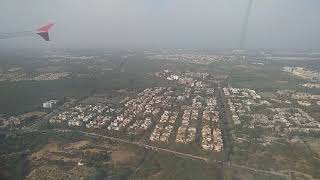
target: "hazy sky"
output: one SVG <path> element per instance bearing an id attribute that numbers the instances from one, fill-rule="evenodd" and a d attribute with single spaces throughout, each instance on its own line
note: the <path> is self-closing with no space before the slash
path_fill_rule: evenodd
<path id="1" fill-rule="evenodd" d="M 37 37 L 27 37 L 16 39 L 0 40 L 0 48 L 10 47 L 71 48 L 150 48 L 158 47 L 205 48 L 238 48 L 241 28 L 248 0 L 1 0 L 0 9 L 0 32 L 10 32 L 36 29 L 39 26 L 48 22 L 56 23 L 50 34 L 52 41 L 46 42 Z M 320 49 L 320 0 L 255 0 L 249 22 L 246 45 L 247 48 L 285 48 Z"/>

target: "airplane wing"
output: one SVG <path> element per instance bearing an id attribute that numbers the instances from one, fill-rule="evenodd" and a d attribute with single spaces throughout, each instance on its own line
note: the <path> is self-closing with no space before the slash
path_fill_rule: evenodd
<path id="1" fill-rule="evenodd" d="M 3 39 L 8 39 L 20 37 L 33 36 L 36 34 L 37 34 L 42 37 L 45 41 L 50 41 L 48 32 L 50 28 L 55 24 L 52 23 L 50 23 L 37 29 L 36 30 L 15 32 L 4 33 L 0 33 L 0 40 Z"/>
<path id="2" fill-rule="evenodd" d="M 41 27 L 36 30 L 36 34 L 40 35 L 45 41 L 49 41 L 50 39 L 49 40 L 49 36 L 48 32 L 50 28 L 55 24 L 52 23 L 50 23 L 46 25 Z"/>

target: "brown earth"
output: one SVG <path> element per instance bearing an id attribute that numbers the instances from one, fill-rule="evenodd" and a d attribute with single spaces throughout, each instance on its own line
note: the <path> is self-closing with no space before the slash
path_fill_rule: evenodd
<path id="1" fill-rule="evenodd" d="M 136 156 L 135 153 L 128 151 L 122 150 L 118 150 L 113 152 L 112 151 L 111 158 L 112 156 L 112 161 L 115 163 L 127 163 L 134 162 L 136 160 Z"/>
<path id="2" fill-rule="evenodd" d="M 76 149 L 78 150 L 87 146 L 91 143 L 90 142 L 86 140 L 82 140 L 84 141 L 79 141 L 67 144 L 63 146 L 63 149 L 68 150 Z"/>

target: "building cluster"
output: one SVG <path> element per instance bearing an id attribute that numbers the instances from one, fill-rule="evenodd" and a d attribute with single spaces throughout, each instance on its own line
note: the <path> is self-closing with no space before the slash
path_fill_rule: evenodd
<path id="1" fill-rule="evenodd" d="M 303 92 L 294 92 L 294 94 L 293 92 L 291 96 L 292 98 L 292 99 L 296 100 L 299 105 L 308 107 L 309 106 L 313 104 L 313 102 L 316 106 L 317 105 L 317 101 L 319 101 L 320 99 L 320 95 L 316 94 L 312 94 Z"/>
<path id="2" fill-rule="evenodd" d="M 114 119 L 112 121 L 108 127 L 106 128 L 109 130 L 113 130 L 117 131 L 125 129 L 129 124 L 130 123 L 133 121 L 133 117 L 135 117 L 133 115 L 121 114 L 119 115 Z"/>
<path id="3" fill-rule="evenodd" d="M 287 90 L 278 90 L 275 94 L 279 96 L 280 98 L 287 99 L 283 102 L 290 104 L 288 98 L 291 98 L 296 101 L 299 105 L 308 107 L 309 106 L 314 104 L 315 105 L 319 105 L 318 103 L 320 99 L 320 95 L 318 94 L 314 94 L 303 92 L 298 92 Z M 280 100 L 277 100 L 279 104 L 280 103 L 284 103 Z M 273 100 L 272 98 L 271 100 Z"/>
<path id="4" fill-rule="evenodd" d="M 201 131 L 202 137 L 201 147 L 206 150 L 214 150 L 218 152 L 220 152 L 223 148 L 223 143 L 222 139 L 221 130 L 217 128 L 212 128 L 208 125 L 204 125 Z"/>
<path id="5" fill-rule="evenodd" d="M 220 151 L 223 149 L 223 145 L 221 131 L 218 127 L 219 115 L 219 111 L 217 111 L 217 99 L 213 96 L 215 92 L 213 88 L 193 88 L 193 97 L 189 99 L 191 99 L 191 106 L 185 105 L 180 108 L 185 111 L 183 111 L 181 119 L 181 125 L 178 129 L 176 139 L 175 141 L 178 143 L 182 143 L 186 144 L 194 141 L 197 130 L 196 126 L 200 123 L 202 124 L 203 128 L 200 127 L 201 132 L 201 147 L 206 150 L 211 150 Z M 188 96 L 190 92 L 190 88 L 186 88 L 185 92 Z"/>
<path id="6" fill-rule="evenodd" d="M 171 100 L 172 102 L 172 94 L 173 92 L 171 88 L 161 87 L 155 88 L 147 88 L 142 92 L 138 94 L 136 98 L 129 99 L 125 102 L 123 102 L 125 106 L 125 114 L 135 120 L 133 124 L 129 126 L 128 131 L 134 134 L 137 134 L 143 132 L 151 127 L 158 119 L 158 117 L 163 110 L 164 109 L 168 109 L 172 107 Z M 175 121 L 174 116 L 169 118 L 170 111 L 164 111 L 161 117 L 160 121 L 164 121 L 169 120 L 170 122 Z"/>
<path id="7" fill-rule="evenodd" d="M 218 122 L 219 118 L 219 111 L 216 111 L 212 109 L 208 108 L 206 108 L 203 112 L 203 118 L 202 118 L 204 122 L 209 121 Z"/>
<path id="8" fill-rule="evenodd" d="M 118 106 L 104 103 L 82 103 L 68 109 L 51 118 L 49 122 L 55 124 L 63 124 L 72 127 L 78 127 L 92 129 L 101 129 L 115 132 L 117 131 L 136 135 L 150 132 L 149 140 L 154 143 L 168 143 L 174 142 L 184 144 L 195 142 L 197 131 L 203 130 L 202 125 L 210 128 L 210 136 L 202 135 L 202 148 L 210 150 L 221 151 L 223 147 L 221 132 L 219 128 L 219 112 L 217 109 L 217 100 L 214 96 L 215 92 L 213 88 L 187 87 L 182 87 L 178 90 L 171 87 L 157 87 L 146 89 L 131 98 L 125 98 Z M 210 146 L 213 148 L 204 148 Z"/>
<path id="9" fill-rule="evenodd" d="M 146 118 L 142 120 L 138 120 L 134 122 L 130 127 L 129 125 L 129 131 L 135 134 L 138 133 L 140 132 L 138 131 L 144 131 L 151 127 L 152 123 L 153 122 L 151 117 L 146 117 Z"/>
<path id="10" fill-rule="evenodd" d="M 162 123 L 168 123 L 166 122 L 173 124 L 176 122 L 179 112 L 173 111 L 171 111 L 165 110 L 161 117 L 159 122 Z"/>
<path id="11" fill-rule="evenodd" d="M 162 91 L 161 89 L 157 89 L 153 92 L 152 89 L 147 89 L 142 92 L 143 93 L 138 94 L 137 98 L 134 98 L 130 100 L 121 102 L 123 103 L 125 108 L 123 113 L 118 115 L 111 123 L 108 127 L 108 130 L 116 130 L 116 131 L 124 129 L 128 127 L 131 133 L 138 133 L 139 130 L 146 129 L 151 126 L 150 121 L 152 120 L 152 116 L 157 115 L 155 114 L 159 113 L 160 109 L 154 109 L 152 105 L 152 102 L 150 97 L 155 96 Z M 133 125 L 128 125 L 131 124 Z M 147 128 L 142 128 L 145 127 Z"/>
<path id="12" fill-rule="evenodd" d="M 159 125 L 157 124 L 150 137 L 151 142 L 152 141 L 156 141 L 167 142 L 169 141 L 169 137 L 173 129 L 173 125 L 165 125 L 161 124 Z"/>
<path id="13" fill-rule="evenodd" d="M 183 143 L 185 144 L 193 142 L 195 140 L 196 128 L 194 127 L 180 126 L 178 129 L 176 137 L 176 140 L 174 140 L 178 143 Z"/>
<path id="14" fill-rule="evenodd" d="M 211 96 L 207 98 L 205 98 L 206 105 L 204 108 L 202 116 L 202 121 L 203 127 L 201 131 L 202 139 L 201 143 L 201 147 L 206 150 L 214 150 L 220 152 L 223 148 L 223 144 L 221 131 L 218 127 L 219 115 L 219 111 L 217 111 L 217 99 Z M 213 92 L 209 92 L 209 94 L 211 93 Z M 212 127 L 215 126 L 215 128 Z"/>
<path id="15" fill-rule="evenodd" d="M 107 126 L 111 121 L 111 120 L 115 118 L 111 115 L 114 113 L 118 113 L 121 112 L 121 109 L 113 107 L 112 105 L 98 103 L 96 104 L 80 104 L 70 108 L 49 119 L 49 123 L 56 124 L 65 124 L 71 127 L 82 127 L 98 129 L 106 128 Z"/>
<path id="16" fill-rule="evenodd" d="M 303 133 L 308 134 L 320 134 L 320 122 L 317 121 L 307 113 L 301 109 L 299 108 L 270 108 L 270 110 L 274 115 L 269 119 L 267 128 L 268 127 L 269 127 L 273 129 L 284 136 L 285 136 L 290 133 L 293 134 L 299 134 Z"/>
<path id="17" fill-rule="evenodd" d="M 16 116 L 5 117 L 3 116 L 1 117 L 0 115 L 0 128 L 11 128 L 22 127 L 31 121 L 32 121 L 39 118 L 44 116 L 46 113 L 44 112 L 36 111 L 34 112 L 27 112 L 27 113 Z"/>
<path id="18" fill-rule="evenodd" d="M 292 98 L 296 100 L 320 100 L 320 95 L 318 95 L 307 93 L 301 92 L 297 92 L 292 94 Z"/>
<path id="19" fill-rule="evenodd" d="M 204 109 L 202 117 L 204 123 L 205 122 L 210 122 L 210 121 L 214 122 L 218 122 L 219 118 L 219 111 L 216 110 L 217 104 L 217 100 L 215 98 L 211 97 L 209 98 L 207 98 L 206 101 L 207 106 Z"/>
<path id="20" fill-rule="evenodd" d="M 44 58 L 48 59 L 49 62 L 69 62 L 78 63 L 91 62 L 91 64 L 94 60 L 100 58 L 97 56 L 78 56 L 67 54 L 63 54 L 59 55 L 55 54 L 47 54 L 43 56 Z"/>
<path id="21" fill-rule="evenodd" d="M 63 79 L 69 76 L 69 73 L 67 72 L 62 72 L 60 73 L 46 73 L 38 75 L 39 76 L 31 77 L 26 75 L 22 76 L 19 77 L 14 79 L 13 81 L 47 81 Z"/>
<path id="22" fill-rule="evenodd" d="M 302 106 L 306 106 L 307 107 L 311 105 L 312 104 L 308 101 L 297 101 L 298 104 Z"/>
<path id="23" fill-rule="evenodd" d="M 67 72 L 63 72 L 59 73 L 45 73 L 35 77 L 27 79 L 29 80 L 38 81 L 42 81 L 57 80 L 65 78 L 69 76 L 69 73 Z"/>
<path id="24" fill-rule="evenodd" d="M 301 78 L 310 80 L 315 81 L 319 81 L 320 79 L 320 73 L 318 72 L 307 70 L 303 67 L 284 67 L 283 70 L 284 71 L 292 74 Z"/>
<path id="25" fill-rule="evenodd" d="M 170 81 L 174 81 L 182 85 L 184 85 L 190 87 L 206 87 L 207 85 L 204 80 L 210 75 L 208 73 L 196 72 L 177 73 L 170 72 L 169 70 L 165 70 L 162 72 L 157 72 L 155 75 L 158 77 L 169 80 Z"/>
<path id="26" fill-rule="evenodd" d="M 2 74 L 0 77 L 0 81 L 10 81 L 14 82 L 25 81 L 44 81 L 57 80 L 62 79 L 68 77 L 70 73 L 66 72 L 50 73 L 44 73 L 37 76 L 29 75 L 25 73 L 18 71 L 16 72 L 10 72 L 6 74 Z"/>
<path id="27" fill-rule="evenodd" d="M 199 115 L 199 113 L 197 109 L 192 109 L 194 110 L 187 109 L 189 110 L 184 110 L 183 113 L 182 118 L 181 125 L 178 129 L 176 139 L 175 141 L 179 143 L 183 143 L 185 144 L 193 142 L 195 140 L 196 128 L 197 123 Z"/>
<path id="28" fill-rule="evenodd" d="M 234 124 L 243 128 L 247 128 L 253 131 L 259 128 L 259 135 L 264 137 L 259 138 L 259 142 L 264 145 L 268 144 L 267 140 L 273 137 L 283 137 L 287 138 L 291 135 L 299 135 L 303 134 L 310 135 L 320 135 L 320 123 L 303 110 L 299 108 L 279 108 L 273 107 L 273 105 L 264 100 L 253 90 L 248 89 L 230 88 L 224 88 L 224 93 L 227 98 L 229 107 L 231 112 L 232 119 Z M 306 99 L 315 98 L 317 97 L 306 93 L 297 93 L 286 91 L 282 91 L 280 92 L 276 92 L 284 96 L 289 97 L 291 96 L 295 99 Z M 235 136 L 235 140 L 243 139 L 243 137 L 239 137 L 237 133 Z M 266 107 L 258 108 L 261 105 L 266 105 Z M 260 109 L 258 113 L 256 109 Z M 302 100 L 301 103 L 305 103 Z M 262 128 L 265 131 L 261 131 Z M 241 135 L 243 132 L 241 129 Z"/>
<path id="29" fill-rule="evenodd" d="M 315 88 L 319 89 L 320 88 L 320 84 L 316 83 L 306 83 L 301 86 L 309 88 Z"/>
<path id="30" fill-rule="evenodd" d="M 26 78 L 27 76 L 28 75 L 24 73 L 17 71 L 19 72 L 10 72 L 2 74 L 0 74 L 0 82 L 3 81 L 21 81 L 21 80 Z"/>
<path id="31" fill-rule="evenodd" d="M 58 100 L 50 100 L 45 102 L 44 102 L 42 106 L 44 108 L 45 108 L 49 109 L 54 107 L 58 102 Z"/>
<path id="32" fill-rule="evenodd" d="M 214 55 L 199 53 L 195 53 L 197 52 L 190 54 L 191 53 L 164 52 L 163 53 L 157 54 L 150 54 L 145 57 L 151 60 L 159 60 L 176 61 L 188 63 L 197 64 L 207 65 L 214 62 L 224 61 L 228 60 L 228 58 L 223 56 L 218 55 Z"/>
<path id="33" fill-rule="evenodd" d="M 257 94 L 254 90 L 249 89 L 231 88 L 233 87 L 225 88 L 227 87 L 223 88 L 224 94 L 227 98 L 228 104 L 231 112 L 232 120 L 235 125 L 237 125 L 241 124 L 244 119 L 244 117 L 248 114 L 252 114 L 252 111 L 251 106 L 266 105 L 270 105 L 269 101 L 265 101 L 261 100 L 261 96 Z"/>
<path id="34" fill-rule="evenodd" d="M 19 126 L 22 122 L 21 123 L 21 118 L 13 116 L 10 116 L 12 117 L 5 119 L 7 118 L 0 118 L 0 121 L 2 125 L 0 127 L 4 128 L 9 127 Z"/>
<path id="35" fill-rule="evenodd" d="M 182 115 L 182 120 L 181 124 L 185 126 L 189 126 L 192 121 L 194 125 L 196 122 L 194 121 L 197 121 L 199 113 L 198 114 L 198 110 L 194 109 L 192 110 L 184 110 L 183 117 Z"/>
<path id="36" fill-rule="evenodd" d="M 155 141 L 168 142 L 173 129 L 175 124 L 178 117 L 179 112 L 175 111 L 173 111 L 165 110 L 163 114 L 161 116 L 159 121 L 157 122 L 156 127 L 153 131 L 150 137 L 151 142 L 152 141 Z"/>

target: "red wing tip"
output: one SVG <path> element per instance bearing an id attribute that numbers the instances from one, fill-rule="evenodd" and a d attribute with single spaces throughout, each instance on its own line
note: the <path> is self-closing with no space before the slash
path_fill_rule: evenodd
<path id="1" fill-rule="evenodd" d="M 53 23 L 48 23 L 48 24 L 37 29 L 37 31 L 42 32 L 48 32 L 48 30 L 55 24 Z"/>

